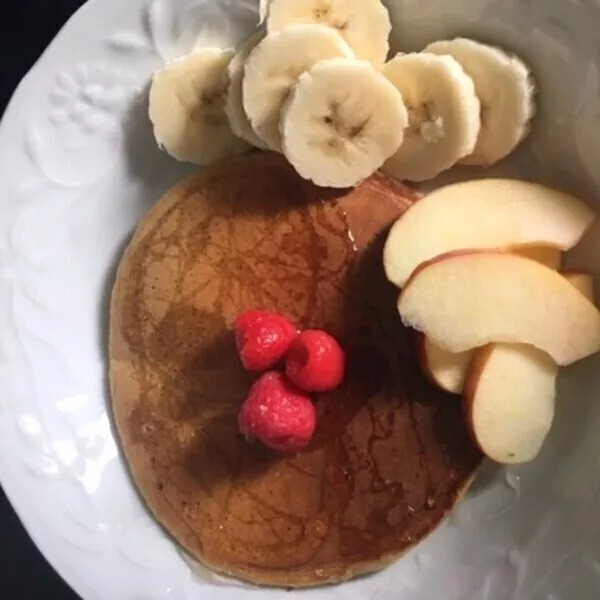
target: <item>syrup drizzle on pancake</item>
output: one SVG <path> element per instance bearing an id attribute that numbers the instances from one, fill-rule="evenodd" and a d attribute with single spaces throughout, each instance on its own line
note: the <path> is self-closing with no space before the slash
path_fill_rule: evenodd
<path id="1" fill-rule="evenodd" d="M 397 292 L 385 279 L 380 259 L 386 230 L 416 197 L 410 190 L 378 174 L 353 191 L 325 191 L 300 180 L 278 156 L 259 154 L 204 172 L 180 185 L 157 206 L 139 229 L 121 265 L 113 299 L 111 323 L 111 376 L 115 415 L 134 478 L 154 514 L 186 550 L 212 568 L 259 583 L 288 586 L 304 586 L 340 580 L 384 566 L 430 532 L 450 510 L 470 480 L 481 457 L 469 438 L 459 400 L 434 389 L 419 372 L 411 333 L 402 326 L 396 310 Z M 281 456 L 238 436 L 236 415 L 254 377 L 243 370 L 236 353 L 231 326 L 238 313 L 255 307 L 286 313 L 301 327 L 327 328 L 342 342 L 349 355 L 348 378 L 339 390 L 318 397 L 319 427 L 310 448 L 296 456 Z"/>

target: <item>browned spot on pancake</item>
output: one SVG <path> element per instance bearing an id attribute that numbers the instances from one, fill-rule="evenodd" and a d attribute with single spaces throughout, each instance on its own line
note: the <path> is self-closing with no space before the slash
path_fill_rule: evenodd
<path id="1" fill-rule="evenodd" d="M 432 530 L 464 490 L 480 458 L 469 437 L 457 399 L 434 390 L 419 373 L 409 333 L 402 325 L 396 311 L 397 292 L 385 279 L 380 259 L 386 230 L 417 196 L 378 173 L 356 190 L 323 190 L 299 179 L 281 157 L 257 153 L 201 173 L 173 190 L 142 223 L 121 265 L 113 298 L 111 321 L 111 377 L 115 415 L 135 480 L 157 518 L 188 551 L 215 569 L 265 584 L 300 586 L 339 580 L 385 565 Z M 320 417 L 318 431 L 308 450 L 298 456 L 279 456 L 238 436 L 237 413 L 254 377 L 241 369 L 230 328 L 238 313 L 255 307 L 285 312 L 303 327 L 325 327 L 338 337 L 349 353 L 347 380 L 338 391 L 316 398 Z"/>

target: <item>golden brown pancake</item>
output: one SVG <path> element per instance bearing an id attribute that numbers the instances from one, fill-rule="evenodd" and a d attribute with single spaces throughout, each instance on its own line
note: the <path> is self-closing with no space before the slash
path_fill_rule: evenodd
<path id="1" fill-rule="evenodd" d="M 115 418 L 134 480 L 157 519 L 190 554 L 215 570 L 261 584 L 294 587 L 340 581 L 385 566 L 432 531 L 468 486 L 481 456 L 470 439 L 458 399 L 434 389 L 419 372 L 412 336 L 401 324 L 396 308 L 397 291 L 384 279 L 381 256 L 386 230 L 418 196 L 405 187 L 378 173 L 355 190 L 323 190 L 299 178 L 280 156 L 258 152 L 201 172 L 166 194 L 140 225 L 118 271 L 111 312 L 110 369 Z M 292 456 L 279 455 L 238 435 L 237 413 L 255 376 L 245 372 L 237 356 L 231 326 L 239 312 L 258 308 L 287 313 L 300 327 L 323 328 L 335 334 L 348 353 L 348 376 L 339 391 L 315 397 L 320 417 L 316 436 L 306 451 Z"/>

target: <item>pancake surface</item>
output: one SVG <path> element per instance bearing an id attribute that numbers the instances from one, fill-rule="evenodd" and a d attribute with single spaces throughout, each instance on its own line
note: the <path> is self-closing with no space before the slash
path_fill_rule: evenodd
<path id="1" fill-rule="evenodd" d="M 154 515 L 187 551 L 213 569 L 261 584 L 295 587 L 338 581 L 385 566 L 429 533 L 457 501 L 469 483 L 481 457 L 468 435 L 459 400 L 434 389 L 419 372 L 411 333 L 402 326 L 396 310 L 397 291 L 383 277 L 382 248 L 388 228 L 417 197 L 414 192 L 378 173 L 355 190 L 322 190 L 299 178 L 280 156 L 258 152 L 203 171 L 171 190 L 140 225 L 119 267 L 111 308 L 110 369 L 114 414 L 133 477 Z M 255 376 L 246 373 L 237 358 L 231 325 L 241 311 L 259 308 L 288 314 L 300 327 L 325 328 L 336 336 L 348 352 L 347 380 L 337 392 L 318 396 L 319 424 L 315 439 L 303 454 L 280 456 L 237 435 L 237 413 Z"/>

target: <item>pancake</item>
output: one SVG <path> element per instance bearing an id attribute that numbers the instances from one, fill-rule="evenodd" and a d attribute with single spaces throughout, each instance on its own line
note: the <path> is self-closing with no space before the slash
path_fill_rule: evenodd
<path id="1" fill-rule="evenodd" d="M 481 459 L 464 422 L 459 399 L 436 390 L 419 372 L 412 333 L 403 327 L 396 309 L 397 291 L 383 277 L 382 250 L 388 227 L 418 198 L 416 193 L 378 173 L 354 190 L 324 190 L 300 179 L 280 156 L 258 152 L 203 171 L 170 191 L 141 223 L 119 267 L 111 308 L 110 373 L 115 419 L 133 478 L 155 517 L 187 552 L 214 570 L 263 585 L 301 587 L 341 581 L 385 566 L 431 532 L 464 493 Z M 258 308 L 283 312 L 303 328 L 324 328 L 336 336 L 348 353 L 347 379 L 338 391 L 315 397 L 320 419 L 314 440 L 304 452 L 285 457 L 239 435 L 236 416 L 255 376 L 244 371 L 236 354 L 231 326 L 239 312 Z"/>

